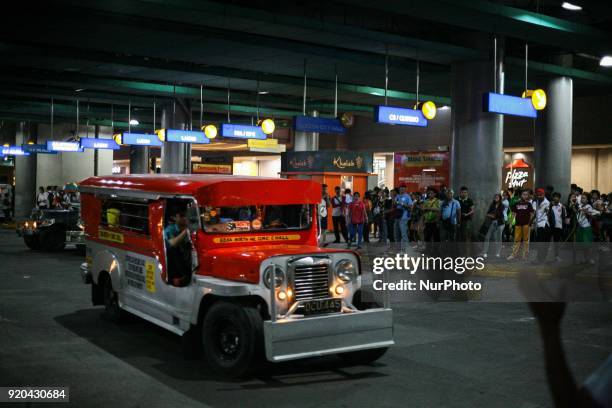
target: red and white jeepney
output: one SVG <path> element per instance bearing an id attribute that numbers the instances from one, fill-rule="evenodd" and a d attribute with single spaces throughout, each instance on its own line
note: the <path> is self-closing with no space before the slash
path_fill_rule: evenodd
<path id="1" fill-rule="evenodd" d="M 197 339 L 211 368 L 233 375 L 244 375 L 261 350 L 269 361 L 276 362 L 335 353 L 353 361 L 367 363 L 379 358 L 393 342 L 392 312 L 390 308 L 361 301 L 361 276 L 359 256 L 353 251 L 318 248 L 317 206 L 321 200 L 321 185 L 311 181 L 211 175 L 132 175 L 89 178 L 80 183 L 81 198 L 87 254 L 82 273 L 85 282 L 92 284 L 93 305 L 104 305 L 106 317 L 116 320 L 127 311 L 177 334 Z M 177 251 L 169 246 L 168 232 L 188 229 L 184 236 L 190 253 L 180 252 L 181 262 L 176 262 Z M 181 212 L 187 216 L 182 228 L 175 223 Z"/>

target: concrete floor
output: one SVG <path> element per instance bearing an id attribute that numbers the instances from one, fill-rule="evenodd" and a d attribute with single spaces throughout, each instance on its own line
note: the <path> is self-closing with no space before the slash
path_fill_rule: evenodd
<path id="1" fill-rule="evenodd" d="M 200 360 L 184 360 L 181 354 L 179 338 L 136 317 L 119 326 L 100 319 L 100 309 L 90 306 L 89 287 L 81 282 L 78 267 L 82 260 L 73 250 L 52 254 L 29 251 L 12 231 L 0 229 L 0 386 L 69 386 L 71 402 L 79 407 L 197 407 L 488 407 L 530 408 L 551 406 L 543 367 L 540 343 L 535 325 L 527 307 L 521 303 L 500 303 L 418 302 L 395 305 L 395 332 L 397 345 L 372 366 L 343 366 L 336 357 L 266 366 L 258 370 L 254 378 L 244 381 L 224 380 L 209 372 Z M 612 349 L 612 304 L 598 303 L 570 304 L 564 323 L 564 340 L 570 364 L 580 382 L 603 361 Z"/>

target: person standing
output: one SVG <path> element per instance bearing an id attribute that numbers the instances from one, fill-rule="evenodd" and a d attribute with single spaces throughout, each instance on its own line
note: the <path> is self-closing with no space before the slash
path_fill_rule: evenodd
<path id="1" fill-rule="evenodd" d="M 472 219 L 475 209 L 474 203 L 469 194 L 469 190 L 465 185 L 460 188 L 459 198 L 459 202 L 461 209 L 461 213 L 459 231 L 459 241 L 467 243 L 471 242 L 472 236 Z"/>
<path id="2" fill-rule="evenodd" d="M 552 195 L 552 202 L 549 213 L 549 222 L 554 249 L 555 260 L 558 262 L 562 259 L 559 256 L 559 250 L 563 240 L 563 230 L 566 223 L 567 213 L 565 206 L 560 202 L 561 196 L 559 192 L 554 192 Z"/>
<path id="3" fill-rule="evenodd" d="M 549 215 L 550 203 L 545 195 L 546 193 L 544 189 L 538 188 L 536 191 L 535 198 L 533 201 L 533 205 L 535 213 L 535 223 L 536 228 L 535 235 L 536 241 L 540 243 L 537 252 L 537 260 L 540 262 L 545 262 L 550 241 Z"/>
<path id="4" fill-rule="evenodd" d="M 352 195 L 352 191 L 349 187 L 344 190 L 343 197 L 343 214 L 345 218 L 345 222 L 349 229 L 349 241 L 350 239 L 350 225 L 351 223 L 349 211 L 349 207 L 352 202 L 353 198 Z"/>
<path id="5" fill-rule="evenodd" d="M 342 234 L 343 239 L 348 243 L 348 236 L 347 231 L 346 220 L 344 216 L 344 205 L 343 198 L 341 194 L 341 189 L 338 185 L 335 188 L 335 196 L 331 199 L 332 215 L 332 219 L 335 238 L 334 243 L 340 243 L 340 234 Z"/>
<path id="6" fill-rule="evenodd" d="M 454 197 L 454 191 L 451 189 L 447 189 L 444 195 L 444 199 L 441 204 L 441 240 L 445 242 L 455 242 L 456 238 L 457 226 L 460 222 L 461 212 L 461 207 L 459 202 Z"/>
<path id="7" fill-rule="evenodd" d="M 434 187 L 429 187 L 427 190 L 427 198 L 423 204 L 424 235 L 426 245 L 430 243 L 440 243 L 440 233 L 438 225 L 438 222 L 440 218 L 440 200 L 437 195 L 437 192 Z"/>
<path id="8" fill-rule="evenodd" d="M 385 194 L 384 190 L 380 189 L 376 190 L 375 188 L 375 194 L 373 202 L 373 210 L 374 222 L 377 227 L 378 233 L 378 243 L 386 243 L 387 237 L 387 230 L 386 223 L 384 215 L 384 208 Z"/>
<path id="9" fill-rule="evenodd" d="M 321 233 L 320 244 L 326 245 L 326 237 L 328 225 L 328 208 L 332 205 L 329 197 L 328 188 L 327 184 L 322 184 L 322 197 L 321 202 L 319 206 L 319 224 L 321 229 Z"/>
<path id="10" fill-rule="evenodd" d="M 356 248 L 360 250 L 363 237 L 363 229 L 367 219 L 366 208 L 364 202 L 360 198 L 360 194 L 356 191 L 352 198 L 351 202 L 348 206 L 348 217 L 350 221 L 349 228 L 350 226 L 350 238 L 346 248 L 350 248 L 352 243 L 356 240 Z"/>
<path id="11" fill-rule="evenodd" d="M 589 203 L 589 198 L 585 193 L 580 197 L 581 199 L 577 214 L 577 219 L 576 242 L 584 244 L 583 245 L 585 260 L 594 265 L 595 261 L 591 256 L 591 247 L 593 240 L 593 233 L 591 221 L 592 217 L 599 214 Z"/>
<path id="12" fill-rule="evenodd" d="M 488 252 L 491 241 L 497 241 L 496 257 L 499 258 L 501 254 L 502 243 L 501 238 L 505 224 L 504 217 L 504 207 L 501 194 L 495 194 L 494 198 L 488 209 L 486 216 L 490 221 L 489 228 L 485 237 L 483 251 L 483 257 L 488 258 Z"/>
<path id="13" fill-rule="evenodd" d="M 366 222 L 365 220 L 363 235 L 365 244 L 370 242 L 370 236 L 373 217 L 373 206 L 371 196 L 372 193 L 370 191 L 366 191 L 363 201 L 366 211 Z"/>
<path id="14" fill-rule="evenodd" d="M 384 202 L 384 216 L 386 227 L 386 236 L 390 242 L 395 242 L 394 228 L 395 214 L 394 201 L 395 203 L 395 190 L 390 190 L 386 196 Z"/>
<path id="15" fill-rule="evenodd" d="M 413 202 L 406 190 L 406 185 L 402 184 L 400 187 L 400 193 L 396 199 L 396 204 L 397 214 L 395 223 L 398 225 L 399 233 L 399 240 L 403 249 L 407 249 L 409 238 L 408 232 L 409 224 Z"/>
<path id="16" fill-rule="evenodd" d="M 37 208 L 40 210 L 44 209 L 48 209 L 50 206 L 49 200 L 48 199 L 48 195 L 45 191 L 44 187 L 41 186 L 37 195 L 36 202 Z"/>
<path id="17" fill-rule="evenodd" d="M 522 254 L 523 259 L 527 259 L 529 251 L 530 227 L 534 217 L 534 208 L 532 204 L 529 200 L 529 192 L 526 190 L 522 190 L 520 200 L 511 208 L 515 217 L 514 242 L 512 253 L 507 259 L 512 260 L 518 256 L 522 246 L 523 256 Z"/>

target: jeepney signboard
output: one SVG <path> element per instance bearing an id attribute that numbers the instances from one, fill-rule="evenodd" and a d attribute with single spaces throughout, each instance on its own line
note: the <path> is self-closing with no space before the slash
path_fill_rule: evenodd
<path id="1" fill-rule="evenodd" d="M 288 152 L 281 154 L 281 172 L 302 172 L 306 173 L 315 172 L 365 173 L 366 174 L 373 172 L 373 154 L 369 152 L 337 151 L 322 150 L 320 151 Z"/>
<path id="2" fill-rule="evenodd" d="M 146 290 L 152 293 L 156 292 L 155 285 L 155 266 L 153 262 L 149 261 L 144 257 L 138 254 L 128 252 L 125 257 L 125 273 L 127 285 L 138 290 Z"/>
<path id="3" fill-rule="evenodd" d="M 290 241 L 296 241 L 301 239 L 300 234 L 283 234 L 281 235 L 260 235 L 238 236 L 217 237 L 213 239 L 213 243 L 238 243 L 245 242 L 243 243 L 254 242 L 267 242 Z"/>

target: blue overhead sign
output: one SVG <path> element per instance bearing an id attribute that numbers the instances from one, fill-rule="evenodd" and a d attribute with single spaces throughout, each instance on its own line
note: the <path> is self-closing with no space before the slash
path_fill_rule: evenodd
<path id="1" fill-rule="evenodd" d="M 23 148 L 19 146 L 3 146 L 1 150 L 2 155 L 7 156 L 26 156 L 30 155 L 30 153 L 23 150 Z"/>
<path id="2" fill-rule="evenodd" d="M 160 141 L 157 135 L 153 134 L 127 133 L 121 133 L 121 143 L 125 145 L 155 146 L 159 147 L 163 145 L 162 141 Z"/>
<path id="3" fill-rule="evenodd" d="M 294 116 L 294 127 L 295 131 L 321 133 L 331 133 L 344 134 L 346 133 L 346 129 L 338 119 L 325 118 L 306 116 Z"/>
<path id="4" fill-rule="evenodd" d="M 200 131 L 179 130 L 173 129 L 164 129 L 164 140 L 167 142 L 194 143 L 195 144 L 207 144 L 211 141 L 205 136 L 204 132 Z"/>
<path id="5" fill-rule="evenodd" d="M 59 152 L 82 152 L 83 150 L 78 142 L 53 141 L 47 141 L 47 150 Z"/>
<path id="6" fill-rule="evenodd" d="M 419 110 L 390 106 L 384 106 L 383 105 L 375 107 L 374 116 L 375 122 L 380 123 L 423 127 L 427 126 L 428 122 L 421 111 Z"/>
<path id="7" fill-rule="evenodd" d="M 47 149 L 47 145 L 45 144 L 33 144 L 31 145 L 25 144 L 21 146 L 23 147 L 22 148 L 25 152 L 39 154 L 55 154 L 58 152 L 52 151 Z"/>
<path id="8" fill-rule="evenodd" d="M 533 105 L 532 100 L 529 98 L 493 93 L 485 93 L 483 96 L 483 108 L 485 112 L 489 112 L 510 115 L 535 118 L 537 117 L 537 112 Z"/>
<path id="9" fill-rule="evenodd" d="M 266 139 L 267 135 L 263 133 L 262 129 L 258 126 L 244 125 L 226 124 L 222 124 L 221 132 L 221 136 L 229 138 L 248 139 Z"/>
<path id="10" fill-rule="evenodd" d="M 114 140 L 110 139 L 88 138 L 80 138 L 80 144 L 81 148 L 96 149 L 104 149 L 117 150 L 121 148 Z"/>

